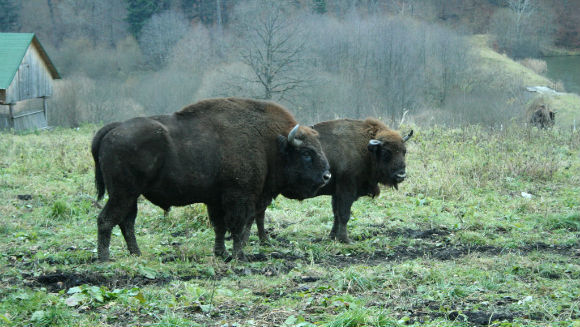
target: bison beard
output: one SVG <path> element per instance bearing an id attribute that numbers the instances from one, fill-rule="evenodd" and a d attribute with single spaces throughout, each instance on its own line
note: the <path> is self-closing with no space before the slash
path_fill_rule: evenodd
<path id="1" fill-rule="evenodd" d="M 142 195 L 154 204 L 167 211 L 172 206 L 180 206 L 196 203 L 205 203 L 215 232 L 214 254 L 227 257 L 224 238 L 228 230 L 233 236 L 233 256 L 239 258 L 245 258 L 242 249 L 248 224 L 257 212 L 263 211 L 272 198 L 283 192 L 291 192 L 302 198 L 311 197 L 330 180 L 329 166 L 315 131 L 307 127 L 299 126 L 287 110 L 273 103 L 246 99 L 227 98 L 202 101 L 184 108 L 174 114 L 136 118 L 107 125 L 97 132 L 92 143 L 92 153 L 95 163 L 95 177 L 99 200 L 108 191 L 109 199 L 98 217 L 98 256 L 101 261 L 109 260 L 109 246 L 112 228 L 119 224 L 130 254 L 140 255 L 134 231 L 138 197 Z"/>
<path id="2" fill-rule="evenodd" d="M 329 237 L 345 243 L 350 243 L 347 231 L 347 224 L 350 218 L 352 204 L 361 196 L 377 196 L 380 192 L 378 183 L 396 188 L 406 178 L 405 163 L 405 157 L 406 151 L 405 142 L 413 135 L 413 131 L 404 137 L 389 128 L 381 122 L 375 119 L 369 118 L 364 121 L 344 119 L 324 122 L 312 126 L 320 134 L 320 142 L 330 164 L 332 176 L 331 181 L 317 192 L 316 196 L 321 195 L 331 195 L 334 218 L 334 223 Z M 264 210 L 255 215 L 260 240 L 265 243 L 267 239 L 264 228 Z M 293 194 L 282 192 L 285 197 L 296 198 Z"/>

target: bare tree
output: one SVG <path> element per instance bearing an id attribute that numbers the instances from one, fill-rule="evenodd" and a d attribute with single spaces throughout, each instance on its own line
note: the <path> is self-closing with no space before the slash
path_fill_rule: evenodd
<path id="1" fill-rule="evenodd" d="M 496 37 L 497 42 L 500 48 L 515 58 L 532 57 L 538 56 L 543 48 L 553 43 L 554 36 L 555 32 L 554 15 L 553 11 L 537 0 L 504 0 L 507 8 L 498 10 L 491 18 L 491 31 Z"/>
<path id="2" fill-rule="evenodd" d="M 172 50 L 175 45 L 186 34 L 189 29 L 188 23 L 183 14 L 169 10 L 152 16 L 145 24 L 142 29 L 139 41 L 143 52 L 149 65 L 153 67 L 158 67 L 167 64 Z"/>
<path id="3" fill-rule="evenodd" d="M 55 6 L 49 1 L 49 9 L 54 22 L 56 31 L 64 38 L 85 38 L 91 41 L 94 45 L 101 44 L 105 44 L 109 46 L 114 46 L 117 41 L 124 39 L 127 35 L 127 26 L 124 20 L 126 13 L 126 9 L 123 3 L 115 0 L 94 1 L 90 0 L 62 0 Z"/>
<path id="4" fill-rule="evenodd" d="M 264 92 L 258 96 L 265 99 L 272 99 L 283 100 L 288 93 L 304 86 L 310 78 L 304 68 L 306 59 L 304 55 L 305 42 L 304 33 L 289 14 L 289 8 L 278 2 L 273 1 L 257 0 L 239 7 L 236 13 L 238 31 L 242 31 L 244 42 L 240 44 L 241 60 L 251 68 L 255 75 L 246 82 L 259 84 Z"/>

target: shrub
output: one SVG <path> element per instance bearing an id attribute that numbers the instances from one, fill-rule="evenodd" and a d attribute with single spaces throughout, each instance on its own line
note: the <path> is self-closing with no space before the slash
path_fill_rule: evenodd
<path id="1" fill-rule="evenodd" d="M 536 73 L 539 74 L 543 74 L 547 72 L 547 65 L 546 61 L 540 59 L 526 58 L 527 59 L 520 60 L 519 63 L 524 66 L 532 70 Z"/>

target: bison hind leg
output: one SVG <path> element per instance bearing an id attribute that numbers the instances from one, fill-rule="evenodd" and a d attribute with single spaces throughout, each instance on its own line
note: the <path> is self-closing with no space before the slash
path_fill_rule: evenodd
<path id="1" fill-rule="evenodd" d="M 137 243 L 134 229 L 135 221 L 137 213 L 137 203 L 135 200 L 134 203 L 131 207 L 129 212 L 125 218 L 125 219 L 120 222 L 119 225 L 125 240 L 129 251 L 133 255 L 140 256 L 141 252 L 139 248 Z"/>
<path id="2" fill-rule="evenodd" d="M 123 233 L 126 234 L 125 238 L 127 241 L 127 237 L 135 239 L 133 226 L 135 218 L 130 219 L 131 223 L 129 227 L 125 221 L 134 214 L 136 217 L 136 198 L 128 201 L 125 199 L 121 200 L 111 195 L 104 208 L 100 213 L 97 220 L 98 230 L 98 260 L 104 262 L 109 260 L 110 253 L 109 249 L 112 230 L 116 225 L 125 224 Z M 133 242 L 136 248 L 136 241 Z"/>

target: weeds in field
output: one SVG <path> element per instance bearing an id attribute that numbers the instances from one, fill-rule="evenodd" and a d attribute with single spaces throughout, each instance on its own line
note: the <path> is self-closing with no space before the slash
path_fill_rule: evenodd
<path id="1" fill-rule="evenodd" d="M 172 209 L 168 215 L 142 198 L 135 230 L 143 252 L 143 257 L 129 257 L 119 229 L 115 229 L 111 244 L 113 263 L 96 263 L 96 218 L 103 203 L 95 203 L 93 164 L 88 145 L 97 126 L 86 126 L 76 130 L 59 129 L 23 135 L 4 133 L 0 136 L 0 326 L 95 326 L 99 325 L 194 326 L 400 326 L 404 325 L 441 326 L 491 325 L 496 326 L 574 326 L 580 324 L 580 210 L 580 135 L 567 130 L 540 130 L 509 126 L 494 130 L 476 126 L 452 129 L 414 127 L 416 135 L 408 145 L 407 171 L 409 177 L 397 191 L 384 188 L 377 199 L 362 198 L 354 204 L 348 230 L 355 243 L 343 245 L 327 239 L 332 223 L 332 210 L 328 196 L 298 202 L 279 197 L 266 211 L 266 224 L 272 244 L 261 246 L 255 234 L 251 235 L 247 250 L 252 262 L 223 262 L 212 255 L 213 233 L 204 204 Z"/>

